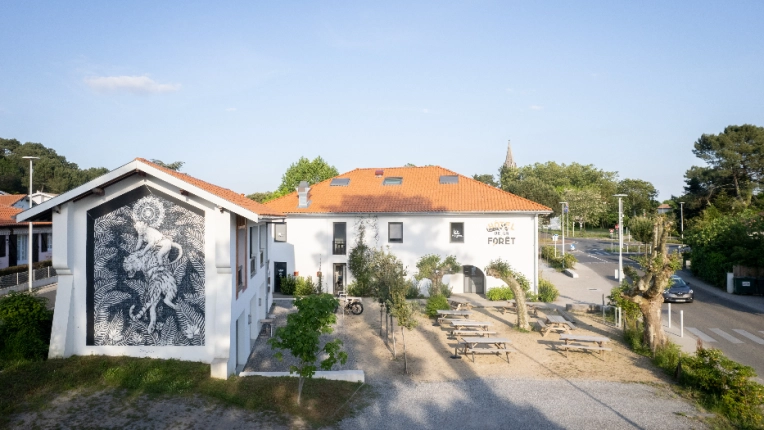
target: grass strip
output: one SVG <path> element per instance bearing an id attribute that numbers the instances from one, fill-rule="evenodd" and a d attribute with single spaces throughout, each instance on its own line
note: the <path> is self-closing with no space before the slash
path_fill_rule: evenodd
<path id="1" fill-rule="evenodd" d="M 10 416 L 17 413 L 41 410 L 52 399 L 71 390 L 93 392 L 105 389 L 119 389 L 130 395 L 167 396 L 203 396 L 225 404 L 259 412 L 268 412 L 281 415 L 286 414 L 301 418 L 311 425 L 328 425 L 340 420 L 352 412 L 353 408 L 341 408 L 363 384 L 319 379 L 306 381 L 303 391 L 302 407 L 296 404 L 298 378 L 286 377 L 239 377 L 233 376 L 226 380 L 210 378 L 210 366 L 203 363 L 143 358 L 95 356 L 74 356 L 69 358 L 32 362 L 19 362 L 8 365 L 0 372 L 0 427 L 6 427 Z"/>

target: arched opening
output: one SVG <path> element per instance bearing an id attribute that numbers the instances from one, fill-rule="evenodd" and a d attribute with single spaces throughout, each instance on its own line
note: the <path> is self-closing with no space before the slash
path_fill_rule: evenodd
<path id="1" fill-rule="evenodd" d="M 485 276 L 481 270 L 481 269 L 475 266 L 467 265 L 463 265 L 464 285 L 464 293 L 470 293 L 485 294 Z"/>

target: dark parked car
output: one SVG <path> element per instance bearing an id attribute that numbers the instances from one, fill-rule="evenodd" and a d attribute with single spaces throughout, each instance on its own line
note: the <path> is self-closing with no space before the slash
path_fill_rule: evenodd
<path id="1" fill-rule="evenodd" d="M 672 275 L 669 287 L 663 293 L 664 302 L 685 302 L 692 303 L 694 299 L 694 292 L 689 285 L 683 279 L 676 275 Z"/>

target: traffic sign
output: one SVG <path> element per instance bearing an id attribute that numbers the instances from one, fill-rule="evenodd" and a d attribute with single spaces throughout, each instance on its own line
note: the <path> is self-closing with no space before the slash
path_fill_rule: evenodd
<path id="1" fill-rule="evenodd" d="M 559 236 L 556 234 L 555 234 L 552 236 L 552 240 L 556 242 L 557 241 Z"/>

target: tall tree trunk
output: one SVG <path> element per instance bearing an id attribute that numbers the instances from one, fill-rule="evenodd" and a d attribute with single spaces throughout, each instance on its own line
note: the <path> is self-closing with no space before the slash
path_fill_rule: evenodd
<path id="1" fill-rule="evenodd" d="M 381 327 L 383 312 L 382 306 L 383 306 L 380 302 L 380 324 L 379 335 L 381 338 L 382 334 L 382 325 Z"/>
<path id="2" fill-rule="evenodd" d="M 405 374 L 408 374 L 407 367 L 407 356 L 406 349 L 405 334 L 404 327 L 401 327 L 402 336 L 403 344 L 404 364 L 404 368 Z"/>
<path id="3" fill-rule="evenodd" d="M 394 321 L 392 315 L 390 318 L 390 325 L 392 333 L 393 346 L 393 350 L 394 358 L 397 358 L 396 345 L 396 341 L 394 327 Z"/>
<path id="4" fill-rule="evenodd" d="M 643 317 L 645 326 L 643 334 L 643 338 L 644 344 L 649 345 L 650 350 L 654 352 L 666 345 L 668 340 L 662 327 L 661 310 L 663 301 L 661 295 L 648 300 L 644 300 L 640 303 L 640 307 Z"/>
<path id="5" fill-rule="evenodd" d="M 304 381 L 304 377 L 300 376 L 299 378 L 298 385 L 298 394 L 297 403 L 299 407 L 301 404 L 301 394 L 303 389 Z"/>
<path id="6" fill-rule="evenodd" d="M 530 325 L 528 321 L 528 315 L 526 303 L 525 293 L 517 282 L 506 282 L 509 280 L 504 280 L 510 287 L 513 292 L 514 293 L 517 311 L 517 328 L 524 330 L 529 330 L 531 329 Z"/>

